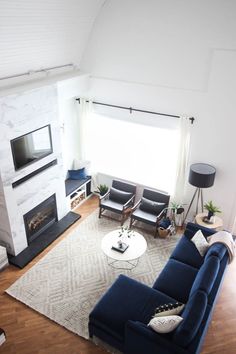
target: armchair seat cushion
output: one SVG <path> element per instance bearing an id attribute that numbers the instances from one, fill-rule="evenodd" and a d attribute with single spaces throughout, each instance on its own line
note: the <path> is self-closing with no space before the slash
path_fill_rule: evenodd
<path id="1" fill-rule="evenodd" d="M 156 225 L 157 217 L 156 215 L 146 212 L 138 208 L 132 214 L 132 218 L 139 221 L 144 221 L 149 224 L 154 225 Z"/>
<path id="2" fill-rule="evenodd" d="M 108 210 L 113 211 L 115 210 L 117 213 L 122 213 L 123 209 L 123 204 L 121 204 L 112 200 L 108 199 L 101 201 L 100 207 L 104 208 Z"/>
<path id="3" fill-rule="evenodd" d="M 118 278 L 108 291 L 104 294 L 91 313 L 89 319 L 89 326 L 102 329 L 104 332 L 109 333 L 118 340 L 120 340 L 124 337 L 125 327 L 128 320 L 140 321 L 145 324 L 149 322 L 153 315 L 156 307 L 169 303 L 176 302 L 176 299 L 172 298 L 137 281 L 120 274 Z"/>
<path id="4" fill-rule="evenodd" d="M 152 287 L 169 296 L 174 297 L 180 302 L 186 304 L 189 297 L 190 292 L 195 279 L 198 272 L 198 269 L 173 259 L 169 259 L 169 260 L 161 273 Z"/>

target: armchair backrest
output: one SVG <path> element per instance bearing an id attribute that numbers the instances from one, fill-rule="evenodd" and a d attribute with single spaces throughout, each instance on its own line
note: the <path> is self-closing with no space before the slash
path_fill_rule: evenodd
<path id="1" fill-rule="evenodd" d="M 117 180 L 113 180 L 112 185 L 113 188 L 126 192 L 131 193 L 134 195 L 136 192 L 136 185 L 132 184 Z"/>
<path id="2" fill-rule="evenodd" d="M 143 197 L 152 201 L 161 203 L 165 203 L 165 207 L 168 207 L 170 196 L 170 195 L 165 192 L 152 190 L 150 189 L 144 189 L 143 192 Z"/>

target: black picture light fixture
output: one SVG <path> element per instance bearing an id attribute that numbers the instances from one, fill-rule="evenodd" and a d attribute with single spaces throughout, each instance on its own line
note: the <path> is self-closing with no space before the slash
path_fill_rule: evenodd
<path id="1" fill-rule="evenodd" d="M 193 203 L 195 198 L 197 197 L 196 210 L 196 216 L 198 213 L 198 208 L 200 197 L 201 199 L 201 209 L 203 213 L 203 193 L 202 189 L 204 188 L 208 188 L 214 185 L 216 170 L 214 167 L 208 164 L 202 163 L 195 163 L 197 164 L 192 164 L 190 167 L 189 177 L 188 182 L 192 185 L 196 187 L 196 188 L 191 201 L 185 217 L 184 219 L 184 223 Z"/>

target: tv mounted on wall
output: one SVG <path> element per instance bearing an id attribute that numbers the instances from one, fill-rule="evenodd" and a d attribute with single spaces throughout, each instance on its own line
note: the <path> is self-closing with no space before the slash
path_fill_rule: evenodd
<path id="1" fill-rule="evenodd" d="M 43 158 L 47 156 L 53 152 L 52 144 L 51 131 L 50 124 L 40 128 L 36 130 L 30 132 L 12 140 L 11 141 L 11 146 L 13 158 L 14 162 L 15 170 L 18 170 Z"/>

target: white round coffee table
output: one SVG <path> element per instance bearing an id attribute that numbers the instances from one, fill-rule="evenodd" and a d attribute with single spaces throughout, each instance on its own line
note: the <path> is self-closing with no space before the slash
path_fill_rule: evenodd
<path id="1" fill-rule="evenodd" d="M 122 253 L 116 250 L 112 249 L 113 245 L 118 247 L 118 240 L 120 240 L 119 234 L 120 230 L 119 229 L 110 232 L 103 237 L 101 244 L 101 248 L 104 253 L 107 257 L 109 265 L 117 269 L 121 269 L 130 270 L 137 266 L 139 259 L 145 252 L 147 247 L 147 243 L 145 239 L 142 235 L 135 231 L 131 231 L 130 237 L 125 237 L 121 239 L 125 242 L 129 247 Z"/>

